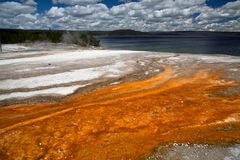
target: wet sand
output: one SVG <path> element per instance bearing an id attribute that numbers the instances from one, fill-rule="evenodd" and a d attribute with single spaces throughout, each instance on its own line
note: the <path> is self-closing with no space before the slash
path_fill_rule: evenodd
<path id="1" fill-rule="evenodd" d="M 87 82 L 92 84 L 79 89 L 72 94 L 65 96 L 48 95 L 47 97 L 32 97 L 25 99 L 17 99 L 3 100 L 0 110 L 0 159 L 171 159 L 184 159 L 184 155 L 192 156 L 194 152 L 206 153 L 213 149 L 220 159 L 228 158 L 237 159 L 240 155 L 239 151 L 240 135 L 240 59 L 236 57 L 220 56 L 191 55 L 187 54 L 181 55 L 170 53 L 152 53 L 126 54 L 122 56 L 124 61 L 128 61 L 127 68 L 117 77 L 101 77 Z M 237 151 L 233 153 L 225 151 L 232 147 Z M 195 143 L 201 147 L 194 148 Z M 186 148 L 178 147 L 187 144 Z M 223 149 L 225 154 L 219 155 Z"/>

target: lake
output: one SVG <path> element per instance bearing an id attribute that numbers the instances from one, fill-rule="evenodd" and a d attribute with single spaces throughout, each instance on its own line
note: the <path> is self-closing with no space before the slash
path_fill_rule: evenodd
<path id="1" fill-rule="evenodd" d="M 160 33 L 151 33 L 147 35 L 130 35 L 118 36 L 114 35 L 110 36 L 99 36 L 98 38 L 101 42 L 101 46 L 107 49 L 121 49 L 128 50 L 151 51 L 168 52 L 185 53 L 208 54 L 226 54 L 231 55 L 240 56 L 240 32 L 181 32 L 162 32 Z"/>

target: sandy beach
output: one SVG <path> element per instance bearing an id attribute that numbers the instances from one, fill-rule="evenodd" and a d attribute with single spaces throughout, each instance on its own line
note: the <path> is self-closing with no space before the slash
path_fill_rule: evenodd
<path id="1" fill-rule="evenodd" d="M 3 45 L 3 53 L 0 57 L 0 159 L 118 159 L 183 159 L 187 157 L 193 160 L 204 159 L 208 160 L 231 159 L 240 159 L 240 57 L 223 55 L 185 54 L 138 51 L 120 50 L 106 50 L 98 48 L 80 48 L 76 46 L 66 46 L 62 44 L 55 45 L 51 44 L 33 44 L 29 45 Z"/>

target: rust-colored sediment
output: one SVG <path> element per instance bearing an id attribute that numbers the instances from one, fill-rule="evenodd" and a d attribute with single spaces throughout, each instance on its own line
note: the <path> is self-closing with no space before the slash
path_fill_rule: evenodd
<path id="1" fill-rule="evenodd" d="M 165 71 L 156 76 L 146 80 L 135 82 L 127 82 L 117 85 L 106 87 L 84 95 L 76 94 L 68 98 L 63 102 L 46 104 L 9 106 L 0 109 L 0 159 L 45 159 L 135 159 L 144 156 L 149 155 L 155 147 L 161 144 L 176 142 L 205 143 L 217 144 L 224 142 L 228 143 L 240 141 L 240 95 L 238 94 L 223 97 L 214 93 L 220 89 L 224 89 L 234 86 L 240 86 L 237 82 L 220 81 L 219 77 L 220 73 L 204 70 L 200 70 L 192 76 L 171 78 L 173 72 L 171 67 L 166 67 Z"/>

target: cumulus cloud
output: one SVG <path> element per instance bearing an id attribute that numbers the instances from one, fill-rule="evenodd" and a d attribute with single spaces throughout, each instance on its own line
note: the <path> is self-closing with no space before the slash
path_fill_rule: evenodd
<path id="1" fill-rule="evenodd" d="M 33 6 L 26 5 L 21 3 L 15 2 L 3 2 L 1 3 L 0 4 L 0 9 L 1 7 L 0 13 L 0 17 L 3 18 L 9 18 L 14 17 L 20 14 L 34 13 L 36 10 L 37 9 Z"/>
<path id="2" fill-rule="evenodd" d="M 209 7 L 202 7 L 201 9 L 201 13 L 196 19 L 196 20 L 198 23 L 199 24 L 205 24 L 209 26 L 211 26 L 207 24 L 217 25 L 215 24 L 219 23 L 220 25 L 222 21 L 223 22 L 232 21 L 230 20 L 236 19 L 236 20 L 240 18 L 240 9 L 239 11 L 240 5 L 240 1 L 236 1 L 234 2 L 230 2 L 223 6 L 224 7 L 214 9 Z M 225 23 L 222 23 L 223 24 Z"/>
<path id="3" fill-rule="evenodd" d="M 36 0 L 21 0 L 22 3 L 26 5 L 34 6 L 38 4 L 34 1 Z"/>
<path id="4" fill-rule="evenodd" d="M 52 7 L 47 13 L 46 15 L 49 17 L 54 18 L 63 17 L 65 14 L 65 9 L 64 8 Z"/>
<path id="5" fill-rule="evenodd" d="M 0 27 L 5 28 L 9 27 L 14 28 L 34 28 L 45 29 L 49 28 L 58 29 L 85 30 L 103 30 L 126 29 L 131 29 L 143 31 L 168 31 L 191 30 L 202 30 L 235 31 L 240 31 L 240 0 L 230 2 L 219 8 L 212 8 L 206 5 L 205 0 L 140 0 L 136 2 L 119 0 L 125 3 L 109 8 L 99 0 L 52 0 L 56 4 L 60 3 L 66 5 L 66 7 L 62 7 L 54 6 L 44 13 L 38 14 L 36 12 L 36 5 L 33 0 L 23 0 L 22 3 L 14 2 L 6 2 L 0 3 Z M 21 21 L 17 19 L 23 19 Z"/>
<path id="6" fill-rule="evenodd" d="M 178 7 L 180 9 L 194 6 L 199 5 L 197 6 L 203 5 L 205 4 L 205 0 L 160 0 L 162 1 L 156 0 L 141 0 L 141 3 L 145 6 L 150 6 L 154 8 L 155 9 L 170 8 L 175 7 L 173 8 Z"/>
<path id="7" fill-rule="evenodd" d="M 129 3 L 133 1 L 134 0 L 119 0 L 120 3 Z"/>
<path id="8" fill-rule="evenodd" d="M 51 1 L 55 4 L 60 3 L 60 4 L 73 5 L 82 5 L 95 4 L 99 2 L 101 2 L 101 0 L 53 0 Z"/>

